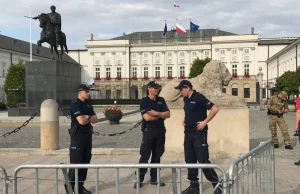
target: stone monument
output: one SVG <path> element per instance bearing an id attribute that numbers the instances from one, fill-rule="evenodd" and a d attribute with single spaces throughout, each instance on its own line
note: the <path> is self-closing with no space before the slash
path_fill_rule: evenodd
<path id="1" fill-rule="evenodd" d="M 40 39 L 37 43 L 37 49 L 39 52 L 39 47 L 42 43 L 47 42 L 51 46 L 52 60 L 42 61 L 29 61 L 25 63 L 25 73 L 26 107 L 12 108 L 8 110 L 8 116 L 30 116 L 39 108 L 44 100 L 49 99 L 53 99 L 61 106 L 70 106 L 72 100 L 76 99 L 76 89 L 81 81 L 81 65 L 75 61 L 63 61 L 63 46 L 68 54 L 66 42 L 66 35 L 61 30 L 61 15 L 55 11 L 56 8 L 53 4 L 50 8 L 51 12 L 47 14 L 43 13 L 31 19 L 39 19 L 42 30 Z M 53 51 L 53 47 L 57 54 L 57 60 L 54 60 Z M 57 48 L 60 44 L 61 49 L 61 53 L 59 56 Z"/>
<path id="2" fill-rule="evenodd" d="M 226 158 L 234 158 L 241 154 L 247 153 L 249 150 L 249 111 L 246 103 L 244 99 L 224 93 L 222 91 L 223 86 L 228 85 L 232 77 L 225 65 L 218 60 L 212 60 L 205 66 L 203 72 L 195 78 L 188 79 L 193 84 L 193 89 L 204 94 L 209 99 L 219 108 L 219 111 L 212 121 L 208 123 L 209 128 L 208 133 L 208 140 L 211 157 Z M 184 119 L 183 99 L 178 90 L 173 88 L 178 85 L 180 81 L 172 80 L 165 85 L 160 93 L 160 96 L 164 97 L 171 113 L 171 117 L 165 121 L 167 130 L 166 139 L 166 153 L 171 152 L 179 154 L 183 154 L 184 127 L 181 124 Z"/>

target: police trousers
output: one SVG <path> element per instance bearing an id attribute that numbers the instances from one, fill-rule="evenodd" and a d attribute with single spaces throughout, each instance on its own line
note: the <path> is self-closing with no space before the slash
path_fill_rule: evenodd
<path id="1" fill-rule="evenodd" d="M 165 130 L 157 129 L 151 129 L 147 128 L 143 133 L 143 137 L 140 149 L 140 158 L 139 163 L 148 163 L 151 154 L 152 154 L 151 159 L 151 163 L 160 163 L 160 159 L 163 154 L 165 150 Z M 151 181 L 155 182 L 157 179 L 157 169 L 155 168 L 151 168 L 150 173 Z M 144 168 L 140 170 L 140 182 L 143 182 L 147 170 L 148 169 Z"/>
<path id="2" fill-rule="evenodd" d="M 76 132 L 76 134 L 72 137 L 71 135 L 70 155 L 70 163 L 73 164 L 89 164 L 91 160 L 92 140 L 92 133 L 90 132 L 80 132 L 80 130 Z M 78 172 L 79 187 L 83 186 L 85 179 L 86 181 L 87 173 L 88 169 L 79 169 Z M 69 169 L 68 173 L 72 187 L 74 188 L 75 182 L 75 169 Z"/>
<path id="3" fill-rule="evenodd" d="M 207 132 L 192 132 L 190 133 L 185 133 L 184 143 L 184 147 L 185 159 L 186 163 L 198 163 L 196 162 L 210 164 L 209 158 L 209 154 L 207 140 Z M 190 181 L 190 186 L 195 187 L 199 188 L 198 177 L 198 169 L 192 168 L 188 168 L 188 178 Z M 207 180 L 211 182 L 215 186 L 218 182 L 218 177 L 214 169 L 203 169 L 203 172 Z"/>

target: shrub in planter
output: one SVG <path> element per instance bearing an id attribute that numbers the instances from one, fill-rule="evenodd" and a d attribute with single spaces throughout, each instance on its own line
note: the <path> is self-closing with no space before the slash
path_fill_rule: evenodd
<path id="1" fill-rule="evenodd" d="M 103 113 L 110 122 L 110 124 L 119 124 L 119 119 L 120 121 L 122 117 L 122 113 L 121 109 L 117 108 L 118 107 L 114 107 L 112 108 L 106 108 Z"/>
<path id="2" fill-rule="evenodd" d="M 0 110 L 5 110 L 6 108 L 6 104 L 2 102 L 0 102 Z"/>

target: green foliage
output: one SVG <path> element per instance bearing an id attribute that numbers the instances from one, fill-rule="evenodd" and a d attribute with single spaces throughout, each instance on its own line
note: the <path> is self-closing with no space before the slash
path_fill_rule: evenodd
<path id="1" fill-rule="evenodd" d="M 19 62 L 9 67 L 4 84 L 4 90 L 6 94 L 7 100 L 7 106 L 13 108 L 11 107 L 16 107 L 18 103 L 25 102 L 25 68 L 23 60 L 19 60 Z"/>
<path id="2" fill-rule="evenodd" d="M 2 102 L 0 102 L 0 110 L 5 110 L 6 108 L 6 104 Z"/>
<path id="3" fill-rule="evenodd" d="M 212 59 L 208 58 L 201 60 L 197 57 L 197 59 L 193 61 L 192 66 L 190 70 L 189 78 L 197 77 L 198 75 L 202 73 L 204 68 L 206 64 L 210 62 L 211 60 Z"/>
<path id="4" fill-rule="evenodd" d="M 286 91 L 288 95 L 293 95 L 298 94 L 298 92 L 300 84 L 300 68 L 298 68 L 296 72 L 294 71 L 288 71 L 283 74 L 278 78 L 277 78 L 276 82 L 276 86 L 275 86 L 277 90 L 282 91 Z"/>

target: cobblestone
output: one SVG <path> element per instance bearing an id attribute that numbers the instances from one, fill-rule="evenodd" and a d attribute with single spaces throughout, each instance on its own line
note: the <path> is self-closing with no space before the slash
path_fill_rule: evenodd
<path id="1" fill-rule="evenodd" d="M 33 123 L 22 129 L 17 133 L 1 139 L 0 144 L 1 148 L 40 148 L 40 125 Z M 106 136 L 93 136 L 93 147 L 102 148 L 139 148 L 142 137 L 140 126 L 135 129 L 120 136 L 114 136 L 110 137 Z M 252 149 L 257 146 L 260 142 L 268 140 L 271 137 L 268 125 L 268 116 L 266 115 L 266 111 L 252 110 L 250 108 L 250 148 Z M 299 138 L 293 136 L 294 132 L 295 112 L 288 112 L 284 117 L 289 127 L 289 132 L 294 150 L 285 150 L 280 130 L 277 126 L 280 144 L 280 148 L 275 150 L 276 157 L 287 158 L 298 160 L 300 159 L 299 144 Z M 102 122 L 95 125 L 94 130 L 103 134 L 120 132 L 133 127 L 136 122 L 140 121 L 141 115 L 138 113 L 133 115 L 122 118 L 122 119 L 119 125 L 110 125 L 108 121 Z M 68 132 L 69 124 L 61 123 L 60 126 L 60 149 L 68 148 L 69 144 L 69 136 Z M 0 134 L 13 130 L 19 124 L 15 123 L 1 123 Z"/>

